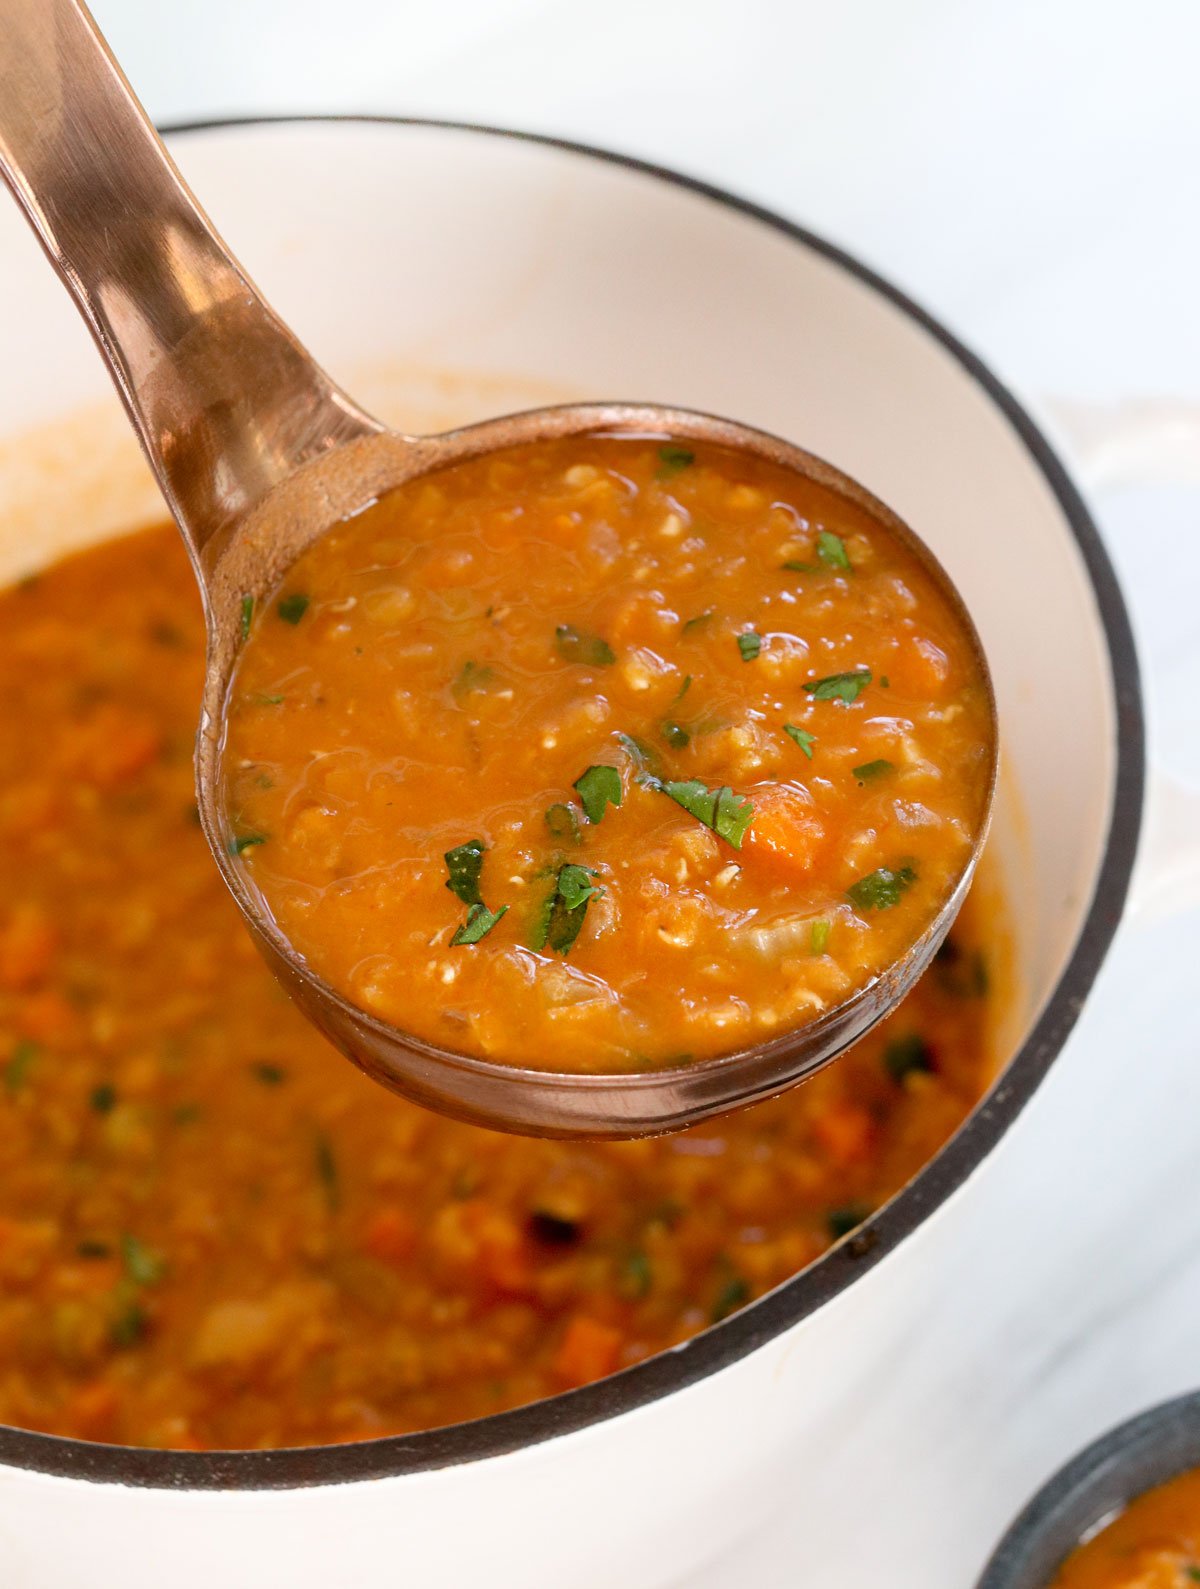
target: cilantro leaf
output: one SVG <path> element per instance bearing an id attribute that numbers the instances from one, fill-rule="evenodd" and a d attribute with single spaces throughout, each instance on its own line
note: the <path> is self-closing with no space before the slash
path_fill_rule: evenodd
<path id="1" fill-rule="evenodd" d="M 828 531 L 821 531 L 817 538 L 817 554 L 819 559 L 829 567 L 848 572 L 852 571 L 852 566 L 843 541 L 839 536 Z"/>
<path id="2" fill-rule="evenodd" d="M 889 1041 L 883 1054 L 883 1065 L 892 1080 L 899 1083 L 911 1072 L 930 1072 L 934 1069 L 932 1050 L 920 1034 L 912 1032 L 900 1036 Z"/>
<path id="3" fill-rule="evenodd" d="M 163 1277 L 166 1265 L 162 1257 L 129 1233 L 121 1235 L 121 1250 L 124 1269 L 127 1276 L 135 1285 L 146 1286 L 155 1284 Z"/>
<path id="4" fill-rule="evenodd" d="M 470 905 L 466 921 L 455 933 L 450 941 L 451 946 L 474 945 L 487 935 L 507 911 L 508 906 L 502 906 L 498 911 L 492 912 L 482 902 Z"/>
<path id="5" fill-rule="evenodd" d="M 859 910 L 880 910 L 894 907 L 916 880 L 916 871 L 907 865 L 898 869 L 880 868 L 860 879 L 847 889 L 847 894 Z"/>
<path id="6" fill-rule="evenodd" d="M 622 787 L 620 775 L 616 768 L 608 765 L 598 764 L 588 767 L 573 785 L 578 795 L 589 824 L 600 822 L 608 805 L 620 807 L 622 799 Z"/>
<path id="7" fill-rule="evenodd" d="M 785 723 L 783 727 L 785 732 L 797 745 L 809 760 L 813 758 L 812 746 L 816 741 L 817 736 L 790 723 Z"/>
<path id="8" fill-rule="evenodd" d="M 749 662 L 755 660 L 760 655 L 762 644 L 762 637 L 756 631 L 750 631 L 737 636 L 737 643 L 743 662 Z"/>
<path id="9" fill-rule="evenodd" d="M 837 674 L 805 683 L 802 688 L 816 700 L 827 701 L 840 700 L 846 704 L 852 704 L 871 681 L 872 675 L 869 669 L 862 669 L 851 672 Z"/>
<path id="10" fill-rule="evenodd" d="M 690 743 L 691 733 L 676 721 L 668 719 L 664 721 L 661 728 L 662 736 L 672 748 L 681 749 L 685 747 Z"/>
<path id="11" fill-rule="evenodd" d="M 695 460 L 694 451 L 677 444 L 664 444 L 658 448 L 659 466 L 657 473 L 659 479 L 668 478 L 693 464 Z"/>
<path id="12" fill-rule="evenodd" d="M 479 884 L 485 846 L 480 839 L 472 839 L 444 853 L 448 876 L 445 886 L 468 906 L 481 904 Z"/>
<path id="13" fill-rule="evenodd" d="M 308 595 L 300 593 L 295 593 L 284 597 L 278 601 L 276 609 L 279 617 L 284 621 L 294 626 L 299 624 L 310 604 L 310 599 Z"/>
<path id="14" fill-rule="evenodd" d="M 228 841 L 227 848 L 230 855 L 239 856 L 247 849 L 265 844 L 267 840 L 267 835 L 260 832 L 251 832 L 245 834 L 232 836 Z"/>
<path id="15" fill-rule="evenodd" d="M 894 764 L 889 760 L 881 758 L 858 765 L 852 769 L 853 776 L 860 783 L 868 782 L 882 777 L 895 770 Z"/>
<path id="16" fill-rule="evenodd" d="M 830 1235 L 835 1241 L 847 1235 L 870 1217 L 871 1210 L 865 1203 L 855 1202 L 829 1210 L 826 1216 L 826 1223 Z"/>
<path id="17" fill-rule="evenodd" d="M 486 691 L 494 681 L 496 677 L 495 669 L 489 665 L 477 663 L 469 659 L 464 663 L 452 685 L 452 692 L 456 701 L 460 704 L 471 694 Z"/>
<path id="18" fill-rule="evenodd" d="M 580 825 L 574 807 L 565 803 L 559 802 L 552 805 L 545 813 L 545 820 L 550 833 L 556 838 L 581 842 Z"/>
<path id="19" fill-rule="evenodd" d="M 714 615 L 715 609 L 710 608 L 690 618 L 683 623 L 681 630 L 681 635 L 689 634 L 710 621 Z"/>
<path id="20" fill-rule="evenodd" d="M 728 786 L 711 789 L 697 779 L 660 782 L 659 789 L 736 849 L 740 849 L 745 834 L 753 818 L 754 806 L 749 799 L 736 796 Z"/>
<path id="21" fill-rule="evenodd" d="M 530 948 L 539 952 L 548 947 L 554 952 L 567 955 L 579 934 L 585 918 L 589 899 L 602 891 L 590 882 L 590 878 L 597 875 L 592 869 L 566 862 L 559 870 L 552 890 L 542 905 L 530 938 Z"/>
<path id="22" fill-rule="evenodd" d="M 255 605 L 255 599 L 253 595 L 247 594 L 242 597 L 240 613 L 240 631 L 242 640 L 245 641 L 249 636 Z"/>
<path id="23" fill-rule="evenodd" d="M 609 644 L 600 636 L 572 625 L 563 624 L 556 627 L 556 641 L 560 654 L 569 662 L 593 666 L 607 666 L 616 662 L 615 654 Z"/>
<path id="24" fill-rule="evenodd" d="M 830 921 L 823 919 L 813 921 L 810 932 L 810 942 L 811 950 L 814 955 L 821 955 L 825 953 L 830 939 L 832 925 Z"/>

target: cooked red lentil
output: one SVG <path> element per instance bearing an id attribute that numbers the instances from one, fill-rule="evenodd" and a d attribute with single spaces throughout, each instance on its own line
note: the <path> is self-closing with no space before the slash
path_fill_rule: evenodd
<path id="1" fill-rule="evenodd" d="M 166 527 L 91 549 L 0 595 L 0 876 L 0 1421 L 87 1438 L 187 1448 L 261 1446 L 365 1438 L 472 1418 L 583 1383 L 681 1341 L 798 1271 L 906 1181 L 961 1121 L 987 1084 L 987 930 L 971 900 L 933 970 L 898 1013 L 831 1069 L 782 1099 L 672 1138 L 621 1143 L 549 1143 L 501 1136 L 435 1117 L 384 1093 L 329 1048 L 282 994 L 254 952 L 196 826 L 190 750 L 202 679 L 203 630 L 191 575 L 175 530 Z"/>
<path id="2" fill-rule="evenodd" d="M 961 876 L 983 817 L 992 744 L 986 686 L 962 623 L 916 556 L 860 506 L 791 472 L 735 453 L 627 438 L 584 437 L 512 449 L 417 480 L 312 546 L 257 614 L 246 604 L 248 638 L 234 681 L 224 762 L 230 843 L 293 945 L 337 989 L 392 1024 L 460 1052 L 563 1071 L 635 1070 L 730 1051 L 810 1020 L 872 979 L 918 937 Z"/>
<path id="3" fill-rule="evenodd" d="M 1069 1557 L 1054 1579 L 1051 1589 L 1189 1589 L 1200 1581 L 1200 1470 L 1189 1471 L 1137 1497 L 1110 1523 Z"/>

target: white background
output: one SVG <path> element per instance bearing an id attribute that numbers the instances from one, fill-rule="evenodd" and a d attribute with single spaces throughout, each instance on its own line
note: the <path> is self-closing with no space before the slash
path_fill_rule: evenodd
<path id="1" fill-rule="evenodd" d="M 548 0 L 93 0 L 95 13 L 155 118 L 165 122 L 244 113 L 338 110 L 407 113 L 506 124 L 606 145 L 681 168 L 763 202 L 851 249 L 931 308 L 1018 390 L 1081 441 L 1149 415 L 1194 424 L 1200 401 L 1200 0 Z M 1074 1039 L 977 1196 L 978 1246 L 923 1340 L 898 1343 L 894 1386 L 829 1459 L 844 1476 L 845 1508 L 802 1537 L 786 1517 L 687 1589 L 963 1589 L 1028 1491 L 1083 1441 L 1152 1400 L 1200 1384 L 1200 910 L 1128 922 Z M 1151 488 L 1108 474 L 1091 498 L 1133 607 L 1151 699 L 1154 761 L 1188 786 L 1200 783 L 1200 468 L 1184 437 L 1171 478 Z"/>

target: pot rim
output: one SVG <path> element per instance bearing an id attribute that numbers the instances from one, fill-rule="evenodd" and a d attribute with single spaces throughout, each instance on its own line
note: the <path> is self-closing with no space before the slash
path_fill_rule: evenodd
<path id="1" fill-rule="evenodd" d="M 1158 1404 L 1106 1431 L 1051 1475 L 1030 1498 L 1002 1538 L 978 1582 L 977 1589 L 1048 1589 L 1065 1557 L 1134 1499 L 1200 1465 L 1200 1391 L 1192 1391 Z"/>
<path id="2" fill-rule="evenodd" d="M 938 341 L 1000 410 L 1037 465 L 1069 524 L 1091 585 L 1105 639 L 1115 704 L 1116 762 L 1109 828 L 1095 889 L 1071 956 L 1028 1037 L 982 1101 L 938 1154 L 876 1214 L 817 1261 L 767 1295 L 691 1340 L 590 1385 L 466 1423 L 370 1441 L 278 1450 L 194 1452 L 106 1445 L 0 1425 L 0 1465 L 101 1483 L 179 1490 L 260 1490 L 338 1484 L 412 1474 L 503 1455 L 620 1416 L 704 1379 L 747 1355 L 813 1313 L 891 1252 L 958 1188 L 994 1147 L 1036 1089 L 1074 1025 L 1119 923 L 1135 858 L 1144 796 L 1145 725 L 1139 670 L 1132 630 L 1115 572 L 1088 510 L 1060 460 L 1024 408 L 983 362 L 909 296 L 846 251 L 765 207 L 663 165 L 568 139 L 465 121 L 407 116 L 297 113 L 219 117 L 168 124 L 161 129 L 167 136 L 265 126 L 364 125 L 436 129 L 519 141 L 622 167 L 704 197 L 815 252 L 879 294 Z"/>

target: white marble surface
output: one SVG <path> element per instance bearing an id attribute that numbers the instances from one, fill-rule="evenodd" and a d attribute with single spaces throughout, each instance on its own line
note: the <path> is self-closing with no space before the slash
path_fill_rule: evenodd
<path id="1" fill-rule="evenodd" d="M 408 112 L 516 125 L 604 144 L 677 166 L 761 200 L 851 248 L 927 303 L 1013 385 L 1082 436 L 1143 412 L 1181 415 L 1184 426 L 1161 483 L 1146 485 L 1112 471 L 1091 497 L 1130 600 L 1142 647 L 1156 764 L 1189 789 L 1200 787 L 1200 456 L 1193 429 L 1200 409 L 1200 93 L 1200 6 L 1189 0 L 745 0 L 438 0 L 339 0 L 93 0 L 95 12 L 160 120 L 295 110 Z M 1014 1509 L 1054 1466 L 1103 1427 L 1158 1398 L 1200 1384 L 1200 1035 L 1194 1015 L 1200 912 L 1179 887 L 1171 916 L 1127 921 L 1079 1027 L 1047 1083 L 972 1194 L 976 1242 L 955 1289 L 935 1301 L 926 1333 L 898 1344 L 893 1385 L 834 1452 L 820 1529 L 786 1516 L 686 1589 L 965 1589 Z"/>

